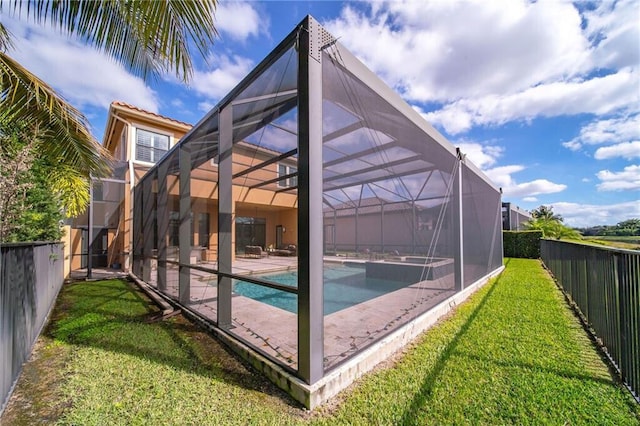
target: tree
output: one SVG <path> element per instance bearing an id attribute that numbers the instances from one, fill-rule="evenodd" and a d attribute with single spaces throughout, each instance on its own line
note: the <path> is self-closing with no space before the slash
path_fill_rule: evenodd
<path id="1" fill-rule="evenodd" d="M 559 239 L 563 238 L 568 239 L 580 239 L 581 237 L 580 233 L 576 230 L 566 226 L 556 219 L 551 219 L 544 217 L 537 218 L 533 218 L 523 224 L 526 230 L 538 230 L 542 231 L 545 238 L 554 238 Z"/>
<path id="2" fill-rule="evenodd" d="M 640 219 L 634 218 L 633 219 L 629 219 L 618 223 L 615 227 L 617 232 L 617 235 L 630 236 L 640 235 Z"/>
<path id="3" fill-rule="evenodd" d="M 581 235 L 578 231 L 567 226 L 562 223 L 563 218 L 559 215 L 554 214 L 551 207 L 541 206 L 532 212 L 532 219 L 524 223 L 525 230 L 538 230 L 542 231 L 545 238 L 568 239 L 580 239 Z"/>
<path id="4" fill-rule="evenodd" d="M 544 219 L 555 220 L 559 222 L 563 222 L 564 220 L 561 215 L 553 213 L 553 206 L 548 206 L 542 205 L 532 211 L 531 214 L 532 218 L 537 219 L 543 218 Z"/>
<path id="5" fill-rule="evenodd" d="M 552 206 L 546 206 L 542 205 L 531 212 L 532 219 L 524 223 L 525 228 L 529 230 L 542 230 L 544 238 L 554 238 L 559 239 L 563 238 L 568 239 L 580 239 L 581 235 L 578 231 L 563 224 L 563 220 L 562 215 L 554 214 Z"/>
<path id="6" fill-rule="evenodd" d="M 179 0 L 147 1 L 110 0 L 80 1 L 30 0 L 22 2 L 0 2 L 0 11 L 8 10 L 12 14 L 32 20 L 42 25 L 50 24 L 70 36 L 77 37 L 120 62 L 133 73 L 144 78 L 157 77 L 164 73 L 173 72 L 180 80 L 188 82 L 192 74 L 193 66 L 189 45 L 191 41 L 204 58 L 217 35 L 213 20 L 217 0 L 183 1 Z M 76 215 L 83 211 L 88 203 L 89 176 L 106 177 L 110 170 L 110 156 L 91 134 L 87 117 L 67 102 L 52 88 L 9 56 L 7 52 L 12 45 L 11 35 L 0 22 L 0 119 L 40 128 L 42 132 L 36 150 L 43 153 L 51 164 L 58 164 L 56 178 L 51 180 L 55 190 L 60 193 L 68 215 Z"/>
<path id="7" fill-rule="evenodd" d="M 4 123 L 0 120 L 0 241 L 8 242 L 58 240 L 62 235 L 60 224 L 63 218 L 59 193 L 51 188 L 51 172 L 56 166 L 47 163 L 47 159 L 40 155 L 35 148 L 39 144 L 40 131 L 36 128 L 31 128 L 19 123 Z"/>
<path id="8" fill-rule="evenodd" d="M 582 234 L 586 236 L 640 236 L 640 219 L 636 218 L 632 218 L 618 223 L 614 226 L 606 225 L 600 225 L 587 228 L 581 229 Z"/>

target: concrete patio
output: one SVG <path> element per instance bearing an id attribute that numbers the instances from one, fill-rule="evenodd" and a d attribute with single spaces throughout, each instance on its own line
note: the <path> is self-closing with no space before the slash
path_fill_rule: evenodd
<path id="1" fill-rule="evenodd" d="M 419 282 L 324 316 L 324 369 L 331 369 L 353 354 L 363 349 L 417 316 L 426 312 L 455 293 L 451 276 Z M 297 368 L 297 336 L 298 327 L 296 314 L 235 293 L 232 302 L 233 327 L 228 331 L 268 356 L 285 363 L 293 369 Z M 189 308 L 211 322 L 217 322 L 217 277 L 215 273 L 192 268 Z M 271 257 L 256 259 L 237 258 L 233 264 L 233 274 L 249 276 L 297 270 L 297 257 Z M 178 300 L 178 269 L 167 269 L 167 295 Z M 325 257 L 324 263 L 363 263 L 367 260 L 347 259 L 339 257 Z M 196 267 L 215 269 L 215 263 L 201 263 Z M 156 277 L 152 273 L 151 286 L 157 285 Z"/>

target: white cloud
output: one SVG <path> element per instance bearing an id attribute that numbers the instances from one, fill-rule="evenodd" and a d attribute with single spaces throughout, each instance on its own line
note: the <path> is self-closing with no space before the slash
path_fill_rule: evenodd
<path id="1" fill-rule="evenodd" d="M 107 109 L 113 100 L 123 101 L 157 113 L 159 106 L 157 94 L 145 85 L 143 80 L 130 74 L 120 65 L 94 48 L 88 47 L 62 36 L 58 32 L 46 27 L 28 24 L 3 17 L 3 22 L 15 36 L 14 41 L 17 48 L 9 53 L 25 67 L 56 89 L 71 103 L 77 107 L 93 106 Z"/>
<path id="2" fill-rule="evenodd" d="M 235 40 L 244 41 L 250 37 L 257 37 L 260 33 L 268 34 L 269 26 L 269 21 L 254 8 L 253 5 L 245 2 L 219 2 L 215 14 L 215 24 L 217 29 L 224 38 L 225 33 Z"/>
<path id="3" fill-rule="evenodd" d="M 565 224 L 574 227 L 585 227 L 597 225 L 612 225 L 632 218 L 636 218 L 640 217 L 640 200 L 625 202 L 616 204 L 606 205 L 597 205 L 563 202 L 553 203 L 554 212 L 563 216 Z"/>
<path id="4" fill-rule="evenodd" d="M 531 196 L 545 194 L 557 193 L 565 190 L 567 186 L 563 184 L 557 184 L 545 179 L 537 179 L 533 181 L 514 185 L 503 189 L 503 192 L 506 196 L 515 197 Z"/>
<path id="5" fill-rule="evenodd" d="M 638 23 L 638 2 L 634 0 L 624 0 L 615 2 L 600 2 L 594 10 L 585 12 L 584 17 L 587 22 L 586 33 L 590 39 L 598 41 L 592 52 L 592 57 L 596 67 L 609 68 L 619 68 L 629 66 L 636 66 L 640 61 L 640 27 Z"/>
<path id="6" fill-rule="evenodd" d="M 480 98 L 458 100 L 447 105 L 443 108 L 423 115 L 430 123 L 442 125 L 451 135 L 469 130 L 473 125 L 498 125 L 515 120 L 530 120 L 539 116 L 549 117 L 587 113 L 596 114 L 605 114 L 636 107 L 640 102 L 640 91 L 628 89 L 634 86 L 640 77 L 636 69 L 626 68 L 614 74 L 582 81 L 557 82 L 535 86 L 520 92 L 506 95 L 490 95 Z"/>
<path id="7" fill-rule="evenodd" d="M 528 202 L 537 202 L 539 201 L 538 198 L 534 197 L 525 197 L 524 196 L 523 201 Z"/>
<path id="8" fill-rule="evenodd" d="M 481 97 L 493 93 L 517 92 L 537 84 L 573 76 L 588 59 L 589 42 L 581 30 L 581 18 L 576 8 L 568 2 L 534 2 L 506 0 L 502 1 L 429 2 L 397 1 L 375 3 L 367 12 L 360 12 L 349 6 L 344 8 L 340 17 L 325 24 L 330 33 L 343 39 L 348 48 L 391 85 L 400 89 L 404 96 L 414 101 L 443 101 L 465 97 Z"/>
<path id="9" fill-rule="evenodd" d="M 624 168 L 623 171 L 617 172 L 612 172 L 608 170 L 599 171 L 596 175 L 601 181 L 601 183 L 597 185 L 598 191 L 611 191 L 634 190 L 640 189 L 640 165 L 631 165 Z"/>
<path id="10" fill-rule="evenodd" d="M 598 148 L 593 157 L 599 160 L 613 158 L 618 157 L 622 157 L 630 160 L 634 158 L 640 158 L 640 141 L 635 141 L 631 142 L 625 142 L 618 144 L 605 147 Z"/>
<path id="11" fill-rule="evenodd" d="M 197 104 L 198 108 L 198 110 L 203 112 L 208 113 L 215 105 L 214 103 L 206 101 L 202 101 Z"/>
<path id="12" fill-rule="evenodd" d="M 518 183 L 511 175 L 518 172 L 525 170 L 525 167 L 521 165 L 511 165 L 496 167 L 485 171 L 485 174 L 498 186 L 502 188 L 504 196 L 515 198 L 516 197 L 530 197 L 543 194 L 548 194 L 560 192 L 565 190 L 567 186 L 563 184 L 558 184 L 545 179 L 538 179 L 531 181 L 522 183 Z"/>
<path id="13" fill-rule="evenodd" d="M 485 145 L 475 142 L 464 141 L 456 143 L 464 154 L 485 173 L 494 184 L 502 189 L 504 195 L 508 197 L 524 197 L 535 200 L 534 196 L 542 194 L 548 194 L 560 192 L 568 187 L 563 184 L 558 184 L 545 179 L 537 179 L 528 182 L 518 183 L 511 175 L 523 171 L 526 167 L 522 165 L 513 165 L 499 166 L 488 169 L 486 168 L 493 166 L 504 152 L 504 148 L 497 146 Z"/>
<path id="14" fill-rule="evenodd" d="M 582 144 L 573 140 L 572 141 L 566 142 L 565 141 L 562 145 L 567 148 L 573 151 L 578 151 L 582 146 Z"/>
<path id="15" fill-rule="evenodd" d="M 637 1 L 600 2 L 593 8 L 577 7 L 570 2 L 531 2 L 523 0 L 447 2 L 443 1 L 421 2 L 407 0 L 374 2 L 362 11 L 351 5 L 346 6 L 339 17 L 326 23 L 327 28 L 342 41 L 375 72 L 410 101 L 445 104 L 439 110 L 424 115 L 430 122 L 441 125 L 451 134 L 463 133 L 475 126 L 499 125 L 510 121 L 578 114 L 606 114 L 637 111 L 640 100 L 637 84 L 640 59 L 640 32 L 637 20 L 639 9 Z M 570 149 L 579 149 L 577 140 L 566 143 Z"/>
<path id="16" fill-rule="evenodd" d="M 225 55 L 217 57 L 214 57 L 212 62 L 216 68 L 211 71 L 206 71 L 196 70 L 193 77 L 192 86 L 196 92 L 210 100 L 218 100 L 231 91 L 249 72 L 253 68 L 253 63 L 250 59 L 241 57 L 235 55 L 231 57 Z"/>
<path id="17" fill-rule="evenodd" d="M 640 113 L 635 115 L 605 119 L 597 119 L 589 123 L 585 126 L 581 128 L 579 136 L 562 145 L 574 151 L 578 150 L 585 145 L 593 145 L 626 142 L 633 140 L 640 140 Z"/>
<path id="18" fill-rule="evenodd" d="M 482 169 L 492 166 L 496 163 L 497 159 L 501 156 L 504 150 L 502 147 L 496 146 L 489 146 L 474 142 L 458 142 L 460 143 L 453 143 L 458 146 L 463 154 L 464 154 L 478 167 Z"/>
<path id="19" fill-rule="evenodd" d="M 501 166 L 486 170 L 484 172 L 492 181 L 496 186 L 503 188 L 509 187 L 515 185 L 511 174 L 519 172 L 525 169 L 525 167 L 521 165 L 510 165 L 508 166 Z"/>

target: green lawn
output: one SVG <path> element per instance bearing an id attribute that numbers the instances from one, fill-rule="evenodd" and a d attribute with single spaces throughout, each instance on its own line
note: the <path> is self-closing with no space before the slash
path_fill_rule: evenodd
<path id="1" fill-rule="evenodd" d="M 537 261 L 511 259 L 504 273 L 458 308 L 455 313 L 428 332 L 393 362 L 360 380 L 332 402 L 310 414 L 240 362 L 214 340 L 181 317 L 158 323 L 144 323 L 153 308 L 148 301 L 130 285 L 117 280 L 64 286 L 52 323 L 39 343 L 34 362 L 27 366 L 16 391 L 16 397 L 5 413 L 1 424 L 26 424 L 53 422 L 64 424 L 402 424 L 640 424 L 640 409 L 625 389 L 613 381 L 608 370 L 556 288 Z"/>
<path id="2" fill-rule="evenodd" d="M 633 250 L 640 250 L 640 236 L 594 236 L 592 237 L 583 237 L 583 240 L 579 241 L 580 242 L 607 246 L 615 248 L 619 248 Z"/>

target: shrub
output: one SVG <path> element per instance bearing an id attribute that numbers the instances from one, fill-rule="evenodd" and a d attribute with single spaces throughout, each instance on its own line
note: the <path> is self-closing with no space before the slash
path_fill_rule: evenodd
<path id="1" fill-rule="evenodd" d="M 540 240 L 543 236 L 543 232 L 539 230 L 534 230 L 532 231 L 503 231 L 503 240 L 504 256 L 507 257 L 536 259 L 540 257 Z"/>

